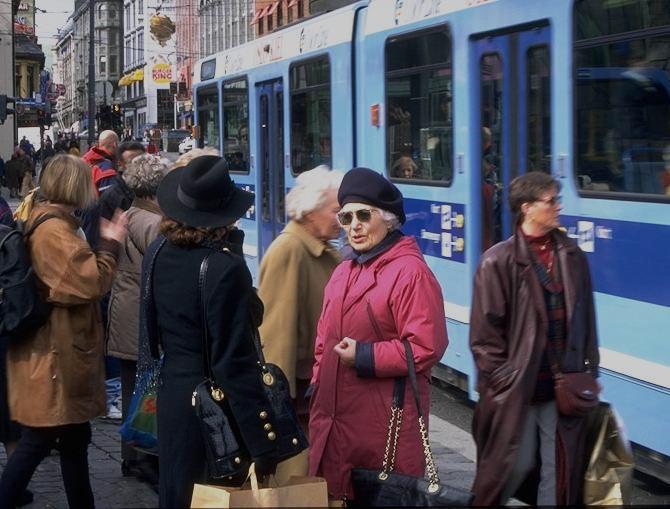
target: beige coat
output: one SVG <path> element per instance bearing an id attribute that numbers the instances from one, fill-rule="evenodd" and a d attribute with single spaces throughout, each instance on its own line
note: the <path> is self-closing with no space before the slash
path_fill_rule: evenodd
<path id="1" fill-rule="evenodd" d="M 339 260 L 339 255 L 332 247 L 309 234 L 298 222 L 291 221 L 273 242 L 263 258 L 260 269 L 259 295 L 265 306 L 265 313 L 260 332 L 266 360 L 280 366 L 289 380 L 292 397 L 296 397 L 296 379 L 309 380 L 312 374 L 317 323 L 321 312 L 324 288 Z"/>
<path id="2" fill-rule="evenodd" d="M 39 205 L 31 214 L 28 226 L 35 218 L 44 213 L 56 214 L 57 218 L 50 219 L 37 228 L 28 241 L 28 248 L 40 290 L 53 307 L 48 322 L 28 337 L 9 345 L 7 356 L 8 394 L 11 417 L 23 425 L 42 427 L 81 423 L 106 412 L 104 379 L 103 338 L 99 305 L 100 298 L 110 289 L 118 255 L 119 243 L 101 238 L 99 252 L 93 252 L 81 233 L 76 219 L 51 205 Z"/>
<path id="3" fill-rule="evenodd" d="M 108 336 L 107 354 L 119 358 L 129 360 L 137 360 L 139 329 L 139 312 L 141 269 L 143 257 L 149 244 L 158 236 L 160 224 L 162 217 L 159 207 L 155 204 L 145 199 L 135 198 L 127 213 L 128 219 L 128 235 L 119 257 L 117 273 L 113 283 L 109 306 L 107 338 Z"/>

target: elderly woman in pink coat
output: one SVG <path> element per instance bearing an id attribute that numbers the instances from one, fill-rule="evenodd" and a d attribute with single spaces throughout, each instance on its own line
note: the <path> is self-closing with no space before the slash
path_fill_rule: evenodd
<path id="1" fill-rule="evenodd" d="M 422 408 L 429 409 L 429 384 L 431 368 L 443 357 L 448 342 L 441 289 L 435 277 L 427 265 L 414 238 L 403 234 L 398 227 L 405 222 L 402 193 L 379 173 L 366 168 L 355 168 L 345 175 L 338 193 L 338 201 L 342 208 L 338 216 L 353 251 L 351 257 L 336 268 L 325 290 L 324 302 L 317 332 L 310 409 L 310 474 L 326 477 L 330 499 L 347 502 L 353 499 L 351 468 L 381 468 L 389 420 L 395 378 L 408 375 L 406 357 L 402 339 L 409 340 L 415 362 Z M 407 383 L 406 405 L 398 443 L 395 471 L 416 476 L 424 475 L 425 462 L 418 426 L 418 415 Z"/>

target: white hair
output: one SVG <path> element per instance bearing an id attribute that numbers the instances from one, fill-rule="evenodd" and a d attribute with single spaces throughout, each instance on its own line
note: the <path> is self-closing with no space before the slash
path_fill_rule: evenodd
<path id="1" fill-rule="evenodd" d="M 396 214 L 382 209 L 378 209 L 382 218 L 386 223 L 390 231 L 396 230 L 400 228 L 400 221 Z"/>
<path id="2" fill-rule="evenodd" d="M 286 207 L 289 218 L 300 222 L 307 214 L 320 208 L 325 202 L 327 192 L 331 190 L 338 190 L 343 177 L 343 173 L 336 170 L 330 170 L 326 165 L 321 165 L 313 169 L 300 174 L 295 180 L 295 186 L 291 189 L 286 197 Z"/>

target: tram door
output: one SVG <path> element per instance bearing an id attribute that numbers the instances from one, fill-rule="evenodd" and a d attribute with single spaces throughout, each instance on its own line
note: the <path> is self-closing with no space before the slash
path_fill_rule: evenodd
<path id="1" fill-rule="evenodd" d="M 479 100 L 476 106 L 480 157 L 474 159 L 474 171 L 480 170 L 481 178 L 481 248 L 482 252 L 512 233 L 514 226 L 507 199 L 509 182 L 515 177 L 529 171 L 551 172 L 551 101 L 550 26 L 544 25 L 532 29 L 478 38 L 473 40 L 476 62 L 476 74 L 479 92 Z"/>
<path id="2" fill-rule="evenodd" d="M 259 255 L 262 256 L 272 241 L 284 227 L 286 222 L 285 199 L 285 175 L 283 151 L 284 147 L 284 132 L 283 83 L 281 79 L 265 82 L 256 85 L 256 92 L 260 123 L 260 131 L 257 161 L 259 183 L 257 188 L 261 194 Z"/>

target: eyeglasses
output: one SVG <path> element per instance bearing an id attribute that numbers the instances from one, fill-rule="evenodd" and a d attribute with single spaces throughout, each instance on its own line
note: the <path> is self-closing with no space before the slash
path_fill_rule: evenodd
<path id="1" fill-rule="evenodd" d="M 371 219 L 372 213 L 378 211 L 375 209 L 360 209 L 353 211 L 342 211 L 337 214 L 338 221 L 341 226 L 350 226 L 353 220 L 354 213 L 358 222 L 368 223 Z"/>
<path id="2" fill-rule="evenodd" d="M 562 199 L 562 197 L 558 195 L 555 195 L 550 198 L 544 199 L 539 199 L 535 201 L 537 201 L 545 203 L 550 206 L 555 206 L 561 203 Z"/>

